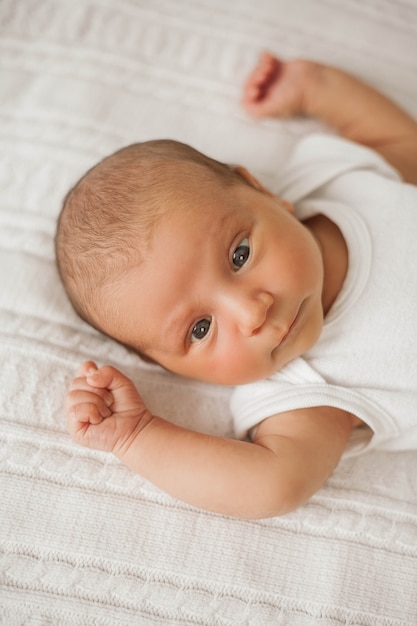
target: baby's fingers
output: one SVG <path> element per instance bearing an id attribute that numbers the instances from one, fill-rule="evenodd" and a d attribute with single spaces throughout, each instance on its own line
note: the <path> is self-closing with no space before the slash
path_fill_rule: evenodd
<path id="1" fill-rule="evenodd" d="M 149 413 L 141 397 L 130 379 L 117 369 L 111 366 L 103 366 L 90 375 L 86 376 L 86 382 L 90 387 L 92 392 L 105 389 L 111 396 L 113 400 L 111 407 L 114 414 L 120 414 L 128 412 L 134 412 L 140 415 L 144 413 Z M 107 403 L 107 398 L 100 392 L 98 393 Z"/>
<path id="2" fill-rule="evenodd" d="M 111 410 L 103 399 L 94 393 L 84 390 L 77 389 L 69 392 L 66 397 L 65 402 L 65 409 L 69 420 L 93 424 L 99 424 L 104 419 L 113 415 Z"/>
<path id="3" fill-rule="evenodd" d="M 85 361 L 79 368 L 77 372 L 77 377 L 85 377 L 97 370 L 98 368 L 95 362 L 91 361 Z"/>
<path id="4" fill-rule="evenodd" d="M 277 81 L 282 67 L 282 63 L 268 52 L 264 52 L 260 57 L 256 66 L 247 79 L 243 91 L 243 101 L 244 105 L 259 105 L 264 99 L 267 94 L 269 87 Z"/>
<path id="5" fill-rule="evenodd" d="M 69 392 L 77 391 L 81 392 L 82 391 L 92 393 L 103 400 L 105 404 L 109 407 L 113 404 L 113 397 L 110 391 L 104 387 L 98 386 L 93 386 L 88 383 L 85 376 L 80 375 L 70 383 Z M 80 374 L 80 371 L 77 373 Z"/>
<path id="6" fill-rule="evenodd" d="M 133 386 L 133 384 L 128 377 L 127 377 L 119 370 L 111 366 L 104 366 L 93 371 L 88 375 L 86 377 L 88 384 L 95 388 L 105 387 L 110 391 L 121 389 L 125 387 Z"/>
<path id="7" fill-rule="evenodd" d="M 101 423 L 104 418 L 101 414 L 97 406 L 93 403 L 81 403 L 73 406 L 72 410 L 68 417 L 68 421 L 70 432 L 74 430 L 78 431 L 79 429 L 89 425 L 97 425 Z"/>

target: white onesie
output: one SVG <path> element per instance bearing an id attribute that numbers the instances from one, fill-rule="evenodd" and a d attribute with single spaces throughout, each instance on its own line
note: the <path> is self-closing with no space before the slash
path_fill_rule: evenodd
<path id="1" fill-rule="evenodd" d="M 373 151 L 341 139 L 326 135 L 311 135 L 299 142 L 282 176 L 282 184 L 276 193 L 296 205 L 296 216 L 302 220 L 319 213 L 326 215 L 338 225 L 347 243 L 349 258 L 348 274 L 340 294 L 326 317 L 322 333 L 316 345 L 301 357 L 295 359 L 268 379 L 237 387 L 231 398 L 237 438 L 244 438 L 263 419 L 283 411 L 314 406 L 332 406 L 354 413 L 372 429 L 355 429 L 346 452 L 352 454 L 371 448 L 395 450 L 417 448 L 417 187 L 403 183 L 393 169 Z"/>

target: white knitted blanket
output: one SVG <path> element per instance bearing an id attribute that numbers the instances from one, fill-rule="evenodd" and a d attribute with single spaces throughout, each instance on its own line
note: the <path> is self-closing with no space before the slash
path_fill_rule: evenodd
<path id="1" fill-rule="evenodd" d="M 135 355 L 89 328 L 76 317 L 66 299 L 54 266 L 53 235 L 61 201 L 69 186 L 100 157 L 130 142 L 166 136 L 186 141 L 217 158 L 246 166 L 270 186 L 295 137 L 317 128 L 316 121 L 252 121 L 239 107 L 241 84 L 262 49 L 267 48 L 285 57 L 306 56 L 340 65 L 376 85 L 417 116 L 417 0 L 23 0 L 0 0 L 0 609 L 1 625 L 114 626 L 125 625 L 284 626 L 417 625 L 417 453 L 374 453 L 342 463 L 327 484 L 305 507 L 285 517 L 255 522 L 241 521 L 203 512 L 170 498 L 107 455 L 75 446 L 67 435 L 62 405 L 65 389 L 80 361 L 90 357 L 119 366 L 133 378 L 153 410 L 181 424 L 216 434 L 232 435 L 227 390 L 187 381 L 141 363 Z"/>

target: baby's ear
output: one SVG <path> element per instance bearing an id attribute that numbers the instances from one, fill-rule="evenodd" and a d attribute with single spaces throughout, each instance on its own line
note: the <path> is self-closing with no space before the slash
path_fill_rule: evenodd
<path id="1" fill-rule="evenodd" d="M 231 166 L 234 172 L 241 176 L 242 179 L 248 184 L 260 191 L 273 198 L 277 203 L 280 206 L 290 213 L 294 213 L 294 206 L 287 201 L 271 192 L 271 191 L 263 186 L 262 183 L 245 168 L 242 166 Z"/>
<path id="2" fill-rule="evenodd" d="M 244 181 L 256 189 L 270 196 L 275 196 L 272 192 L 263 186 L 261 182 L 254 176 L 243 166 L 238 165 L 236 166 L 232 166 L 233 171 L 237 173 Z"/>

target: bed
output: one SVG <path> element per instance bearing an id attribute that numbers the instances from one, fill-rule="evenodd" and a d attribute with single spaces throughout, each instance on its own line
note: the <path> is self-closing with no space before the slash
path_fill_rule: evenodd
<path id="1" fill-rule="evenodd" d="M 75 446 L 67 433 L 63 408 L 64 392 L 80 362 L 89 358 L 118 366 L 133 378 L 152 410 L 186 426 L 222 436 L 234 436 L 228 404 L 230 390 L 181 379 L 141 360 L 133 352 L 96 332 L 74 314 L 60 283 L 54 261 L 53 237 L 63 195 L 79 176 L 101 157 L 128 143 L 165 136 L 186 142 L 218 159 L 244 165 L 272 189 L 286 154 L 299 137 L 323 127 L 309 119 L 255 121 L 244 113 L 239 102 L 242 83 L 261 51 L 267 48 L 284 58 L 303 56 L 338 65 L 372 83 L 417 117 L 417 0 L 256 0 L 31 0 L 0 0 L 0 490 L 0 624 L 9 625 L 100 626 L 141 625 L 258 626 L 404 626 L 417 624 L 417 452 L 391 453 L 376 452 L 342 461 L 330 480 L 304 507 L 283 517 L 256 521 L 243 521 L 201 511 L 177 501 L 119 464 L 113 456 Z"/>

